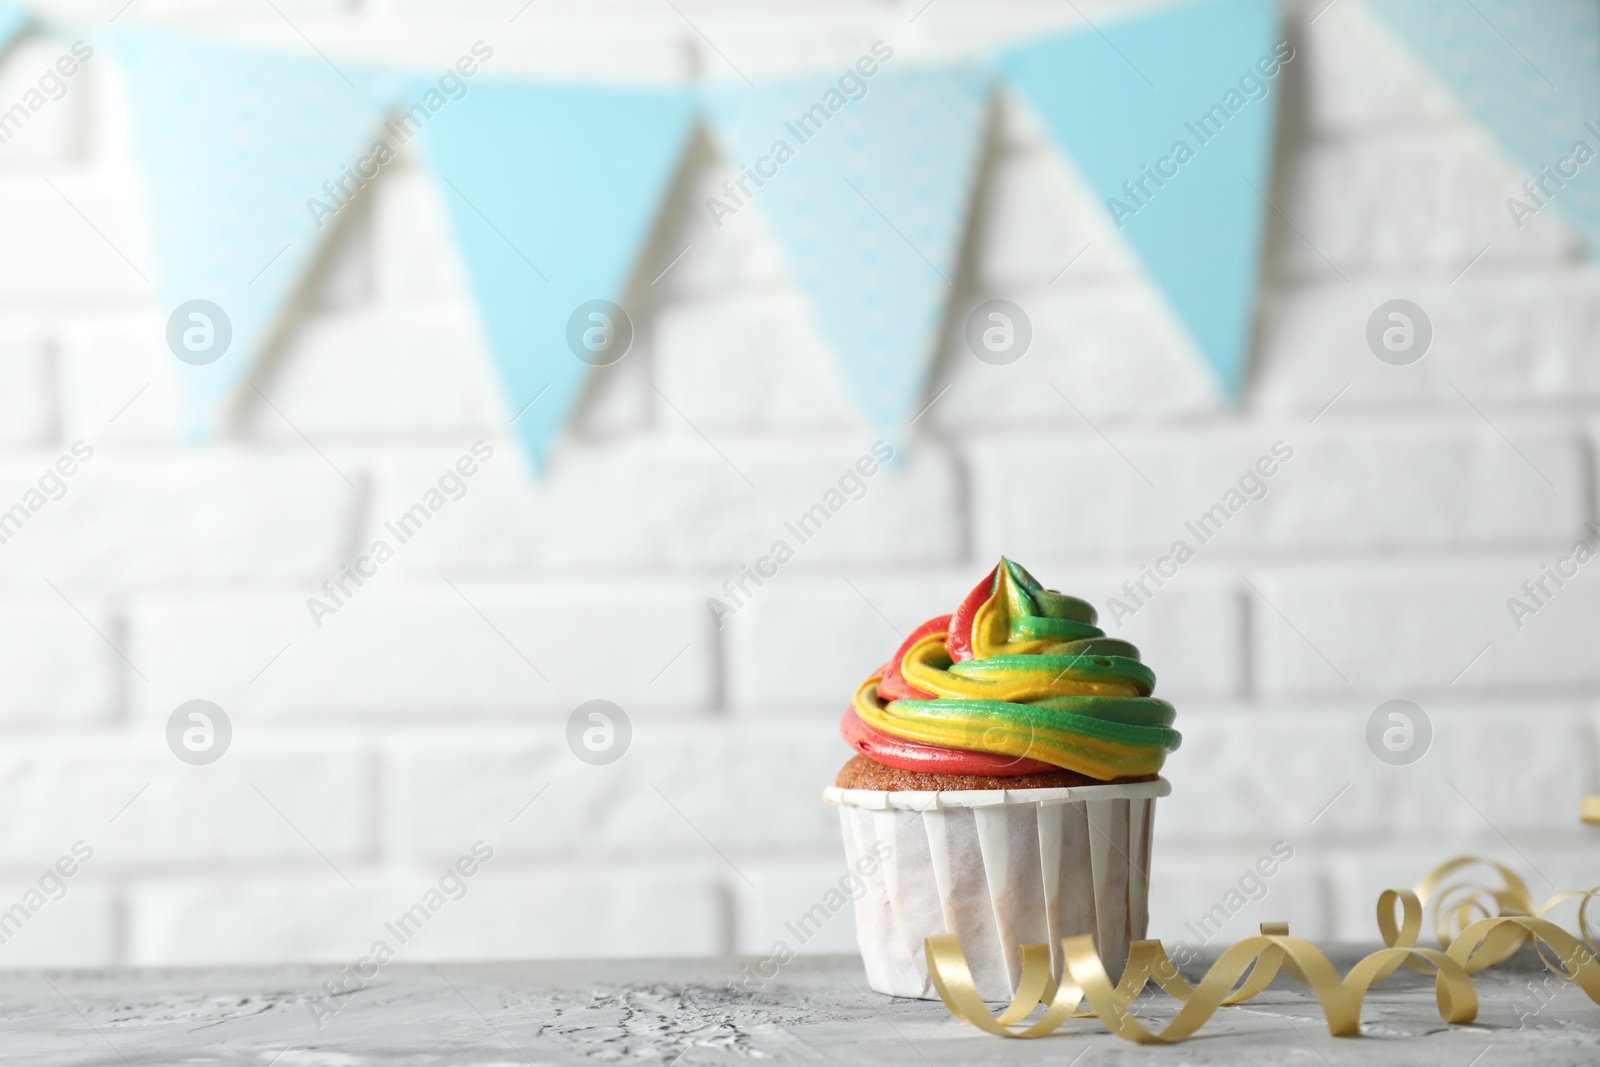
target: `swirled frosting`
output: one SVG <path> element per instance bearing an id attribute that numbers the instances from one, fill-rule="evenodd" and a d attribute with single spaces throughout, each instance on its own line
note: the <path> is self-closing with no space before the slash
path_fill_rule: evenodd
<path id="1" fill-rule="evenodd" d="M 887 664 L 860 686 L 840 728 L 853 747 L 879 762 L 908 769 L 1005 776 L 1062 768 L 1103 780 L 1156 773 L 1182 738 L 1171 726 L 1175 713 L 1171 703 L 1150 696 L 1156 680 L 1131 643 L 1104 635 L 1090 603 L 1043 588 L 1023 567 L 1003 558 L 993 572 L 975 587 L 953 615 L 936 617 L 916 629 Z"/>

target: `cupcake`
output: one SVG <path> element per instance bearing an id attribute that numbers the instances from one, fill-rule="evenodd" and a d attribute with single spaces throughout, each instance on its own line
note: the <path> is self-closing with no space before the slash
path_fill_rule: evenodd
<path id="1" fill-rule="evenodd" d="M 1021 944 L 1048 942 L 1057 979 L 1062 975 L 1061 939 L 1091 934 L 1114 981 L 1125 965 L 1129 943 L 1145 936 L 1153 801 L 1170 790 L 1157 772 L 1180 741 L 1171 704 L 1150 696 L 1156 679 L 1132 644 L 1103 634 L 1090 603 L 1043 588 L 1022 566 L 1003 558 L 952 613 L 917 626 L 886 664 L 861 684 L 839 728 L 856 753 L 824 795 L 840 811 L 848 860 L 864 890 L 855 898 L 858 938 L 871 988 L 895 996 L 935 999 L 923 952 L 927 936 L 955 934 L 985 1000 L 1009 1000 L 1018 988 Z"/>

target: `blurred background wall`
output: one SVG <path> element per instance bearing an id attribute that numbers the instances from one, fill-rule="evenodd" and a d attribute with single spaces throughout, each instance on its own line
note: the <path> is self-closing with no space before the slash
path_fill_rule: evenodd
<path id="1" fill-rule="evenodd" d="M 1185 733 L 1157 819 L 1153 934 L 1180 940 L 1278 840 L 1294 855 L 1215 935 L 1230 941 L 1277 917 L 1308 937 L 1373 938 L 1372 898 L 1462 851 L 1483 850 L 1525 870 L 1537 896 L 1592 880 L 1593 843 L 1574 822 L 1579 795 L 1595 789 L 1598 577 L 1586 567 L 1517 627 L 1505 602 L 1593 529 L 1600 288 L 1573 235 L 1551 211 L 1513 227 L 1504 204 L 1524 178 L 1357 0 L 1291 6 L 1254 368 L 1243 404 L 1228 405 L 1083 183 L 1015 101 L 1000 99 L 943 351 L 904 464 L 882 473 L 719 629 L 705 605 L 872 446 L 756 205 L 715 226 L 702 205 L 726 177 L 708 136 L 692 150 L 634 284 L 640 338 L 626 360 L 598 372 L 548 474 L 531 475 L 512 441 L 433 184 L 411 157 L 392 164 L 352 207 L 220 444 L 194 450 L 177 439 L 160 308 L 135 266 L 147 262 L 115 59 L 106 48 L 0 154 L 0 501 L 12 503 L 80 439 L 94 455 L 0 553 L 0 910 L 81 840 L 94 850 L 66 891 L 0 946 L 0 966 L 353 960 L 479 840 L 494 856 L 400 953 L 403 959 L 750 952 L 854 950 L 848 911 L 803 940 L 791 928 L 843 871 L 837 819 L 819 796 L 849 754 L 834 726 L 854 687 L 922 619 L 948 611 L 1002 552 L 1102 607 L 1279 440 L 1294 458 L 1120 630 L 1142 647 Z M 863 4 L 448 3 L 438 0 L 237 4 L 151 1 L 119 14 L 284 48 L 447 65 L 477 38 L 493 42 L 497 70 L 688 83 L 843 65 L 883 38 L 913 61 L 1077 23 L 1073 5 L 945 0 Z M 319 628 L 305 602 L 480 439 L 495 449 L 465 490 Z M 977 361 L 962 341 L 967 311 L 995 295 L 1024 307 L 1036 330 L 1029 355 L 1004 368 Z M 1364 341 L 1372 309 L 1399 297 L 1424 307 L 1436 333 L 1429 355 L 1407 368 L 1380 363 Z M 1392 767 L 1368 748 L 1368 717 L 1389 699 L 1412 699 L 1431 720 L 1431 747 L 1418 763 Z M 567 716 L 586 699 L 615 701 L 633 726 L 623 759 L 591 767 L 568 750 Z M 179 762 L 164 735 L 174 707 L 214 700 L 232 721 L 231 748 L 208 767 Z M 0 101 L 18 96 L 71 38 L 30 37 L 0 58 Z M 110 3 L 43 7 L 94 29 L 118 13 Z M 1081 3 L 1099 21 L 1129 6 Z"/>

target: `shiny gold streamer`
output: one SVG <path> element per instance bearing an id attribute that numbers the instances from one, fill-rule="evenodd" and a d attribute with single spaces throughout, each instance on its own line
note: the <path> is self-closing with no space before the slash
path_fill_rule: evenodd
<path id="1" fill-rule="evenodd" d="M 1439 1018 L 1449 1023 L 1470 1023 L 1477 1017 L 1478 997 L 1470 975 L 1508 959 L 1531 940 L 1550 970 L 1575 984 L 1600 1006 L 1600 958 L 1586 911 L 1600 889 L 1560 893 L 1536 908 L 1525 883 L 1513 870 L 1493 861 L 1463 855 L 1442 864 L 1409 890 L 1386 890 L 1377 901 L 1377 920 L 1386 947 L 1362 959 L 1341 979 L 1330 960 L 1311 942 L 1289 935 L 1287 923 L 1263 923 L 1259 934 L 1228 947 L 1195 987 L 1184 980 L 1158 940 L 1134 941 L 1120 982 L 1113 986 L 1089 935 L 1063 939 L 1065 977 L 1058 984 L 1052 976 L 1047 944 L 1021 946 L 1021 979 L 1013 1002 L 996 1016 L 981 999 L 956 936 L 928 937 L 925 948 L 930 977 L 945 1006 L 961 1020 L 1000 1037 L 1033 1038 L 1051 1034 L 1070 1018 L 1095 1018 L 1121 1038 L 1140 1044 L 1173 1043 L 1193 1035 L 1222 1006 L 1240 1004 L 1261 993 L 1280 972 L 1309 986 L 1318 998 L 1332 1036 L 1358 1036 L 1360 1007 L 1368 990 L 1403 966 L 1434 977 Z M 1151 981 L 1182 1005 L 1177 1015 L 1160 1031 L 1151 1031 L 1129 1011 L 1129 1006 Z M 1499 888 L 1449 878 L 1472 866 L 1489 866 L 1501 877 Z M 1549 911 L 1569 901 L 1578 900 L 1576 936 L 1545 917 Z M 1429 917 L 1440 949 L 1419 947 L 1416 941 Z M 1045 1010 L 1033 1022 L 1026 1020 L 1042 1004 Z"/>

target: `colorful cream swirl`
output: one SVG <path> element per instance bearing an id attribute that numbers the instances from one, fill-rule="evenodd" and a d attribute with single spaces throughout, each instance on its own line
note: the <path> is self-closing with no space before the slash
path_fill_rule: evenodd
<path id="1" fill-rule="evenodd" d="M 1061 767 L 1101 780 L 1155 774 L 1182 738 L 1171 726 L 1176 712 L 1170 703 L 1150 696 L 1156 679 L 1132 644 L 1103 634 L 1090 603 L 1044 589 L 1023 567 L 1003 558 L 993 572 L 975 587 L 954 614 L 929 620 L 910 634 L 891 661 L 860 686 L 840 730 L 855 749 L 884 764 L 913 770 L 970 775 L 1013 776 Z"/>

